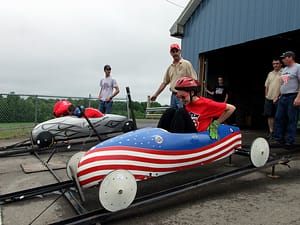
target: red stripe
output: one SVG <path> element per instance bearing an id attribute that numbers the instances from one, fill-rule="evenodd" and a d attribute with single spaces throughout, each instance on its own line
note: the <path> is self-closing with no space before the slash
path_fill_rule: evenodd
<path id="1" fill-rule="evenodd" d="M 234 150 L 229 150 L 225 152 L 208 160 L 206 160 L 200 163 L 195 163 L 195 164 L 178 167 L 168 168 L 161 168 L 159 171 L 157 168 L 143 167 L 134 166 L 122 165 L 111 165 L 110 168 L 112 170 L 122 169 L 129 170 L 136 170 L 154 172 L 172 172 L 186 169 L 194 167 L 203 165 L 217 160 L 227 155 L 231 154 Z M 101 175 L 97 176 L 94 176 L 79 182 L 81 186 L 86 185 L 93 182 L 98 181 L 100 182 L 106 175 Z M 136 179 L 140 180 L 151 178 L 151 176 L 147 176 L 136 174 L 138 175 L 134 175 Z M 98 167 L 94 171 L 99 171 Z"/>
<path id="2" fill-rule="evenodd" d="M 116 164 L 112 165 L 98 166 L 92 167 L 78 173 L 77 176 L 79 177 L 84 175 L 90 173 L 102 170 L 115 170 L 120 169 L 129 170 L 133 170 L 149 172 L 171 172 L 184 169 L 191 168 L 196 166 L 205 164 L 216 160 L 234 151 L 235 150 L 231 149 L 227 151 L 210 159 L 200 162 L 189 165 L 175 167 L 165 168 L 156 168 L 143 166 L 127 165 L 129 164 L 124 165 Z"/>
<path id="3" fill-rule="evenodd" d="M 98 183 L 102 181 L 106 175 L 98 175 L 100 176 L 95 176 L 79 182 L 81 187 L 82 186 L 83 186 L 93 182 L 98 181 Z M 135 179 L 138 180 L 143 180 L 148 179 L 153 177 L 144 175 L 137 174 L 139 175 L 134 175 Z M 95 185 L 96 187 L 96 184 Z"/>
<path id="4" fill-rule="evenodd" d="M 151 159 L 143 157 L 135 156 L 125 155 L 108 155 L 106 156 L 97 156 L 90 158 L 84 160 L 79 163 L 79 167 L 94 161 L 103 160 L 129 160 L 136 159 L 135 161 L 159 163 L 170 162 L 175 161 L 176 163 L 176 160 L 171 160 L 169 161 L 161 159 Z M 130 149 L 119 149 L 123 147 L 124 146 L 113 146 L 117 149 L 106 149 L 103 151 L 110 151 L 110 152 L 115 150 L 118 151 L 122 150 L 127 151 L 132 151 L 133 155 L 137 152 L 142 153 L 166 155 L 185 155 L 197 153 L 204 151 L 205 150 L 201 150 L 197 151 L 193 150 L 192 152 L 189 150 L 171 150 L 173 151 L 167 150 L 164 151 L 156 150 L 141 149 L 134 151 Z M 241 140 L 241 138 L 240 138 L 233 140 L 227 144 L 223 147 L 221 149 L 222 150 L 233 143 Z M 210 149 L 208 148 L 214 148 L 212 147 L 216 145 L 210 145 L 206 150 Z M 237 146 L 232 147 L 237 149 Z M 220 152 L 220 148 L 219 147 L 219 150 L 215 150 Z M 102 152 L 103 149 L 101 149 L 101 152 Z M 96 152 L 100 152 L 100 151 L 96 151 Z M 186 160 L 188 159 L 184 159 L 182 160 Z"/>
<path id="5" fill-rule="evenodd" d="M 101 147 L 90 150 L 89 151 L 85 153 L 85 156 L 95 152 L 102 151 L 106 151 L 119 150 L 123 149 L 123 150 L 139 152 L 145 153 L 149 153 L 158 154 L 162 153 L 165 155 L 178 155 L 182 154 L 181 151 L 185 151 L 187 155 L 188 154 L 192 154 L 192 153 L 204 151 L 217 145 L 235 136 L 237 136 L 241 134 L 241 132 L 235 132 L 231 134 L 220 140 L 213 143 L 209 145 L 198 148 L 193 149 L 189 150 L 162 150 L 152 149 L 140 148 L 128 146 L 117 146 Z M 241 137 L 240 137 L 236 140 L 241 140 Z"/>
<path id="6" fill-rule="evenodd" d="M 101 182 L 99 181 L 103 180 L 106 175 L 101 175 L 97 176 L 94 176 L 83 181 L 78 182 L 80 183 L 80 186 L 83 186 L 93 182 L 97 181 Z"/>
<path id="7" fill-rule="evenodd" d="M 197 156 L 183 159 L 156 159 L 136 156 L 122 155 L 118 155 L 100 156 L 96 156 L 92 158 L 86 160 L 80 163 L 79 167 L 87 164 L 90 163 L 98 161 L 111 160 L 116 160 L 114 161 L 121 160 L 126 160 L 144 163 L 165 164 L 175 164 L 187 162 L 195 161 L 199 159 L 208 157 L 217 153 L 223 150 L 229 146 L 233 144 L 232 143 L 228 143 L 228 144 L 224 146 L 213 151 L 211 151 L 202 155 Z M 93 168 L 95 167 L 92 167 L 79 172 L 78 175 L 81 176 L 87 174 L 91 172 L 95 172 Z M 233 147 L 232 146 L 231 150 L 238 147 L 240 145 L 237 145 Z M 105 165 L 102 167 L 110 167 Z"/>

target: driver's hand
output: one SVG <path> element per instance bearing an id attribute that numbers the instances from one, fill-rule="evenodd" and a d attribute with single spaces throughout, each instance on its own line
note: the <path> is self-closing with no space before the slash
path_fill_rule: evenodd
<path id="1" fill-rule="evenodd" d="M 209 131 L 210 138 L 214 140 L 219 138 L 218 132 L 219 122 L 215 120 L 209 125 L 208 129 Z"/>

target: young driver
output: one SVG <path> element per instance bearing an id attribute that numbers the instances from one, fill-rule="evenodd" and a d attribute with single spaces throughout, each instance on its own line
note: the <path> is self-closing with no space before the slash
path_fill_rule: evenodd
<path id="1" fill-rule="evenodd" d="M 175 88 L 177 91 L 177 97 L 180 99 L 184 106 L 184 108 L 180 109 L 175 109 L 171 108 L 166 111 L 162 116 L 157 126 L 167 130 L 171 132 L 177 133 L 200 132 L 204 131 L 208 129 L 211 139 L 218 139 L 218 132 L 217 132 L 219 124 L 223 122 L 232 115 L 235 110 L 235 106 L 227 103 L 216 102 L 210 99 L 204 97 L 198 96 L 200 89 L 200 85 L 195 79 L 188 77 L 183 77 L 178 79 L 176 83 Z"/>

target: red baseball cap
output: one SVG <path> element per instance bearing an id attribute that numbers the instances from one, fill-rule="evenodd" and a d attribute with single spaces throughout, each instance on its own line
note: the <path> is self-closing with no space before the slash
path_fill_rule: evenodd
<path id="1" fill-rule="evenodd" d="M 176 49 L 180 50 L 180 46 L 177 44 L 175 43 L 170 45 L 170 50 L 175 49 Z"/>

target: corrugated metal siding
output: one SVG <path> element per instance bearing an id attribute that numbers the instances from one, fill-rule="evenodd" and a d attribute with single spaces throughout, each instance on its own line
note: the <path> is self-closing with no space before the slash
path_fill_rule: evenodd
<path id="1" fill-rule="evenodd" d="M 203 0 L 202 2 L 185 25 L 184 36 L 182 40 L 182 55 L 191 61 L 196 69 L 198 65 L 198 54 L 209 51 L 250 41 L 294 30 L 300 29 L 300 0 Z"/>

